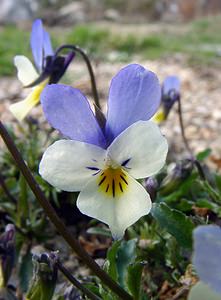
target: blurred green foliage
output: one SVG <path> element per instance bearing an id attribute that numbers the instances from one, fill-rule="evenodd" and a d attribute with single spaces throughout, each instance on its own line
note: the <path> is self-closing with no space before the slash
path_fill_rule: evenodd
<path id="1" fill-rule="evenodd" d="M 0 30 L 0 67 L 1 65 L 0 71 L 1 69 L 0 74 L 3 75 L 13 75 L 14 70 L 13 61 L 13 57 L 18 54 L 26 55 L 30 55 L 29 46 L 29 33 L 15 27 L 11 26 L 7 26 L 1 29 Z"/>
<path id="2" fill-rule="evenodd" d="M 181 53 L 186 54 L 190 64 L 217 64 L 221 51 L 221 37 L 219 29 L 221 25 L 221 16 L 215 16 L 217 17 L 200 19 L 188 24 L 174 24 L 174 26 L 162 26 L 162 30 L 158 32 L 145 35 L 144 32 L 139 33 L 139 28 L 137 31 L 125 33 L 120 32 L 120 23 L 119 26 L 119 33 L 114 32 L 106 25 L 102 26 L 93 24 L 78 25 L 72 28 L 63 29 L 59 28 L 49 28 L 51 34 L 54 47 L 55 48 L 63 43 L 71 43 L 76 44 L 88 51 L 92 58 L 108 59 L 122 61 L 127 61 L 131 59 L 133 55 L 139 55 L 143 58 L 150 59 L 155 59 L 164 58 L 177 53 Z M 13 57 L 17 54 L 26 55 L 31 58 L 31 52 L 29 48 L 29 39 L 30 33 L 13 26 L 7 26 L 0 29 L 0 75 L 11 75 L 15 72 L 13 64 Z M 110 55 L 113 51 L 115 53 L 114 58 Z"/>

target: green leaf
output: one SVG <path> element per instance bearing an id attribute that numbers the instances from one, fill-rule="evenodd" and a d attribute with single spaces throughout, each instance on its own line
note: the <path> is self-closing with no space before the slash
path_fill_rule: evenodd
<path id="1" fill-rule="evenodd" d="M 215 174 L 215 179 L 216 185 L 220 193 L 221 193 L 221 175 L 217 174 Z"/>
<path id="2" fill-rule="evenodd" d="M 178 210 L 172 209 L 164 203 L 159 203 L 161 204 L 153 204 L 153 206 L 151 212 L 153 216 L 159 223 L 161 227 L 166 229 L 169 233 L 175 237 L 177 241 L 182 247 L 187 248 L 191 248 L 192 246 L 192 230 L 194 229 L 194 225 L 190 219 L 184 214 Z"/>
<path id="3" fill-rule="evenodd" d="M 203 161 L 204 160 L 211 154 L 212 150 L 209 148 L 203 151 L 198 153 L 196 157 L 198 161 Z"/>
<path id="4" fill-rule="evenodd" d="M 106 291 L 101 284 L 99 287 L 99 292 L 102 298 L 102 300 L 117 300 L 119 299 L 115 294 L 110 291 Z"/>
<path id="5" fill-rule="evenodd" d="M 140 299 L 141 283 L 141 279 L 143 268 L 145 265 L 145 263 L 141 262 L 135 262 L 135 263 L 128 266 L 127 285 L 129 290 L 135 299 Z"/>
<path id="6" fill-rule="evenodd" d="M 22 257 L 19 272 L 19 274 L 20 286 L 23 292 L 25 292 L 28 290 L 29 282 L 32 276 L 33 265 L 32 264 L 32 256 L 30 252 L 28 252 L 23 256 Z"/>
<path id="7" fill-rule="evenodd" d="M 117 263 L 116 259 L 118 250 L 120 245 L 120 241 L 117 241 L 113 243 L 111 248 L 108 250 L 107 255 L 107 262 L 105 263 L 105 267 L 108 273 L 111 277 L 113 280 L 118 281 L 117 264 Z"/>
<path id="8" fill-rule="evenodd" d="M 134 239 L 127 241 L 122 241 L 120 245 L 117 257 L 117 262 L 118 280 L 120 285 L 124 288 L 126 288 L 127 272 L 128 268 L 131 263 L 134 263 L 136 256 L 136 240 Z"/>
<path id="9" fill-rule="evenodd" d="M 100 235 L 107 237 L 112 237 L 110 230 L 106 228 L 96 227 L 92 227 L 88 229 L 87 232 L 87 233 L 91 234 Z"/>
<path id="10" fill-rule="evenodd" d="M 221 295 L 220 295 L 216 293 L 207 285 L 200 281 L 195 285 L 194 285 L 190 291 L 189 295 L 188 296 L 188 300 L 219 300 L 221 299 Z"/>

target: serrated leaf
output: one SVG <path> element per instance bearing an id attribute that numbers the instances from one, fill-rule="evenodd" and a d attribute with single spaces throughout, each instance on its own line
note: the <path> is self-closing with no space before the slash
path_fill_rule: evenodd
<path id="1" fill-rule="evenodd" d="M 141 279 L 143 268 L 145 264 L 141 262 L 135 262 L 135 263 L 128 266 L 127 285 L 129 290 L 135 299 L 140 299 L 141 283 Z"/>
<path id="2" fill-rule="evenodd" d="M 124 288 L 126 288 L 127 271 L 130 264 L 133 263 L 134 263 L 136 256 L 136 240 L 134 239 L 127 241 L 122 241 L 120 245 L 117 257 L 117 262 L 118 280 L 119 284 Z"/>
<path id="3" fill-rule="evenodd" d="M 182 247 L 187 248 L 191 248 L 192 246 L 192 232 L 194 228 L 194 224 L 192 222 L 186 215 L 179 211 L 174 209 L 172 209 L 164 203 L 159 203 L 161 204 L 153 204 L 153 206 L 151 212 L 153 216 L 159 223 L 162 228 L 166 229 L 169 233 L 175 237 L 177 241 Z"/>

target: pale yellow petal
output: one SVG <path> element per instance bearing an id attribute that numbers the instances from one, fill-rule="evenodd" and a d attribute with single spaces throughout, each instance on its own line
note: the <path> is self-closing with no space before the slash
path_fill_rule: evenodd
<path id="1" fill-rule="evenodd" d="M 28 95 L 26 99 L 17 103 L 13 104 L 9 107 L 10 110 L 16 118 L 20 121 L 22 121 L 33 107 L 36 105 L 37 105 L 40 100 L 40 95 L 46 85 L 48 81 L 47 79 L 46 81 L 45 81 L 34 88 L 30 94 Z"/>
<path id="2" fill-rule="evenodd" d="M 39 76 L 39 75 L 31 62 L 26 56 L 19 55 L 14 57 L 14 65 L 16 66 L 17 70 L 17 74 L 18 78 L 22 83 L 24 85 L 28 85 L 35 81 Z"/>

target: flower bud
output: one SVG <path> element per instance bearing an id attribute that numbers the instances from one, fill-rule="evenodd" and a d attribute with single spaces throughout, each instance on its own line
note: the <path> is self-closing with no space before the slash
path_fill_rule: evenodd
<path id="1" fill-rule="evenodd" d="M 178 102 L 178 100 L 180 96 L 180 81 L 178 77 L 174 76 L 168 76 L 164 81 L 162 87 L 162 99 L 161 99 L 165 116 L 167 117 L 172 107 L 177 100 Z"/>
<path id="2" fill-rule="evenodd" d="M 14 225 L 10 224 L 9 223 L 6 227 L 5 231 L 0 237 L 0 288 L 5 287 L 6 287 L 9 279 L 11 275 L 12 270 L 14 266 L 15 254 L 15 230 Z"/>
<path id="3" fill-rule="evenodd" d="M 47 79 L 48 77 L 49 79 L 49 84 L 56 83 L 59 81 L 64 74 L 71 62 L 74 58 L 75 56 L 75 52 L 71 51 L 65 56 L 57 56 L 55 55 L 46 57 L 42 72 L 36 80 L 30 84 L 25 87 L 33 87 L 41 83 Z"/>
<path id="4" fill-rule="evenodd" d="M 156 178 L 152 177 L 147 177 L 149 178 L 145 179 L 144 185 L 146 189 L 149 194 L 152 201 L 154 201 L 156 197 L 157 191 L 159 186 L 157 181 Z"/>
<path id="5" fill-rule="evenodd" d="M 57 278 L 57 269 L 56 265 L 57 259 L 57 254 L 53 252 L 49 254 L 45 253 L 44 253 L 40 255 L 33 255 L 33 276 L 31 284 L 28 292 L 26 298 L 26 300 L 48 300 L 52 299 L 54 292 L 56 284 Z"/>
<path id="6" fill-rule="evenodd" d="M 168 174 L 163 180 L 161 184 L 160 190 L 160 194 L 162 195 L 166 195 L 174 191 L 181 183 L 184 180 L 190 175 L 193 169 L 193 161 L 188 159 L 186 159 L 184 160 L 179 162 L 175 164 L 175 165 L 168 173 Z"/>
<path id="7" fill-rule="evenodd" d="M 174 104 L 180 97 L 180 81 L 178 77 L 174 76 L 167 76 L 162 85 L 161 98 L 161 103 L 160 107 L 154 116 L 153 119 L 158 124 L 166 120 L 168 116 L 170 111 L 172 108 Z"/>

